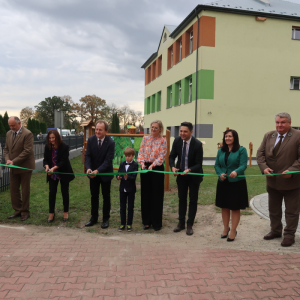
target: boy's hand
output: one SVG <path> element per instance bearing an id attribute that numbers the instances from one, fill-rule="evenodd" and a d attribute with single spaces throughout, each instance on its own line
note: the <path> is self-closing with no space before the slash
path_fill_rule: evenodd
<path id="1" fill-rule="evenodd" d="M 124 175 L 124 179 L 127 180 L 128 176 L 129 175 Z"/>
<path id="2" fill-rule="evenodd" d="M 122 179 L 122 176 L 118 175 L 120 176 L 117 176 L 117 179 L 120 180 Z"/>

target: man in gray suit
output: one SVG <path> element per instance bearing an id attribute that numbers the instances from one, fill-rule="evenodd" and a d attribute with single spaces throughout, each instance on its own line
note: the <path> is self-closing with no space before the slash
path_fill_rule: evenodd
<path id="1" fill-rule="evenodd" d="M 282 218 L 282 201 L 285 200 L 285 212 L 286 226 L 284 229 L 284 238 L 281 244 L 284 247 L 290 247 L 295 241 L 295 233 L 298 225 L 300 206 L 300 174 L 275 175 L 271 173 L 286 173 L 290 171 L 300 171 L 300 131 L 291 128 L 291 116 L 287 113 L 283 112 L 275 115 L 276 126 L 276 130 L 266 133 L 263 139 L 262 143 L 257 152 L 257 161 L 262 173 L 267 175 L 267 190 L 269 198 L 269 209 L 271 230 L 268 234 L 264 236 L 265 241 L 281 237 L 283 228 L 281 220 Z"/>

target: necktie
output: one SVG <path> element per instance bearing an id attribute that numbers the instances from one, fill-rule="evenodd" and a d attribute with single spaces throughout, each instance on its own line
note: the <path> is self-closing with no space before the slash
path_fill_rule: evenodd
<path id="1" fill-rule="evenodd" d="M 186 141 L 183 142 L 184 144 L 181 160 L 181 171 L 183 172 L 185 170 L 185 166 L 186 150 L 186 143 L 187 145 Z"/>
<path id="2" fill-rule="evenodd" d="M 102 141 L 100 140 L 98 140 L 98 149 L 100 150 L 102 145 Z"/>
<path id="3" fill-rule="evenodd" d="M 17 135 L 17 132 L 14 132 L 13 138 L 13 142 L 14 141 Z"/>
<path id="4" fill-rule="evenodd" d="M 273 155 L 276 156 L 281 145 L 283 137 L 284 136 L 280 135 L 280 139 L 276 145 L 273 150 Z"/>

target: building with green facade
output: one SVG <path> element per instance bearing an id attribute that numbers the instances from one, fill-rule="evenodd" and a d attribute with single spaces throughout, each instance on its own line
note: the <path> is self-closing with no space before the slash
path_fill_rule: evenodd
<path id="1" fill-rule="evenodd" d="M 217 151 L 217 144 L 222 141 L 223 132 L 228 127 L 238 131 L 240 139 L 240 144 L 248 148 L 249 142 L 253 143 L 254 155 L 262 140 L 264 133 L 275 129 L 274 117 L 277 112 L 286 111 L 292 115 L 292 127 L 300 127 L 300 5 L 280 0 L 220 0 L 197 6 L 191 12 L 178 26 L 164 26 L 158 48 L 141 67 L 145 69 L 145 95 L 144 99 L 145 129 L 148 133 L 151 120 L 160 119 L 166 128 L 171 130 L 172 139 L 179 135 L 180 122 L 187 121 L 194 123 L 194 135 L 204 143 L 204 157 L 215 158 Z"/>

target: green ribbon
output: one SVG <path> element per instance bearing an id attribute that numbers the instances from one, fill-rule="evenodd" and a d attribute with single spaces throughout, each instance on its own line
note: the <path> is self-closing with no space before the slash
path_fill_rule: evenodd
<path id="1" fill-rule="evenodd" d="M 151 172 L 178 175 L 190 175 L 205 176 L 209 176 L 218 177 L 221 175 L 215 174 L 211 174 L 193 173 L 175 172 L 177 173 L 165 171 L 149 170 L 139 170 L 141 171 L 125 172 L 104 173 L 98 173 L 92 175 L 114 175 L 112 176 L 121 175 L 125 175 L 137 173 L 146 173 Z M 57 172 L 39 171 L 35 170 L 39 173 L 49 173 L 67 175 L 71 175 L 86 176 L 89 174 L 77 173 L 69 173 Z M 36 171 L 33 169 L 25 168 L 18 166 L 12 165 L 0 164 L 0 166 L 31 171 Z M 289 171 L 289 172 L 282 174 L 284 173 L 277 173 L 271 174 L 275 176 L 282 175 L 295 174 L 299 174 L 300 172 L 300 171 Z M 255 175 L 239 175 L 236 177 L 254 177 L 269 176 L 266 174 L 259 174 Z M 229 177 L 229 175 L 225 175 L 224 177 Z"/>

